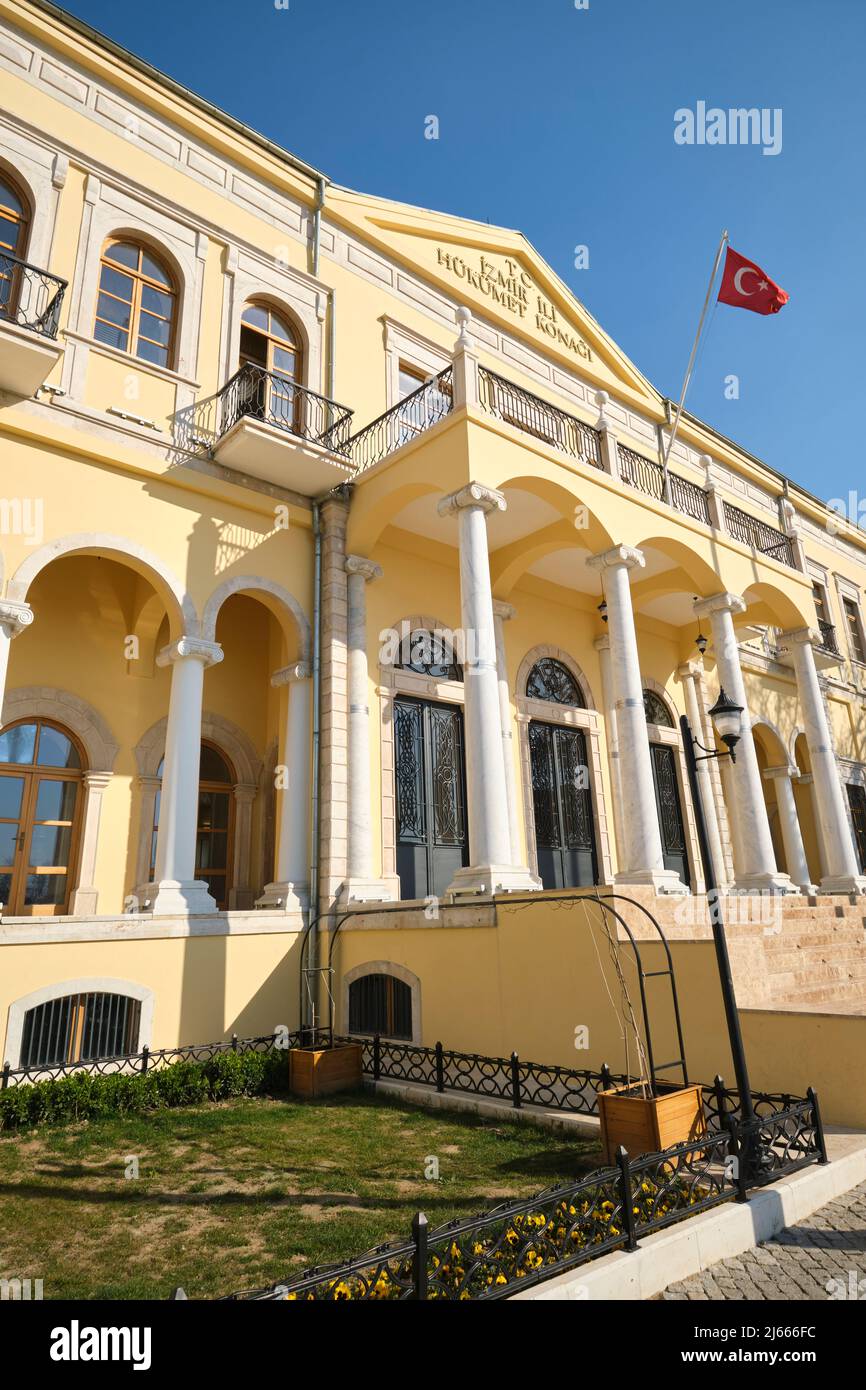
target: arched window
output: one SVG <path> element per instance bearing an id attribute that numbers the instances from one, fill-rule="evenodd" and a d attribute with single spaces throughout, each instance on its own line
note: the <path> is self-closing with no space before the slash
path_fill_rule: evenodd
<path id="1" fill-rule="evenodd" d="M 239 359 L 241 374 L 241 414 L 253 415 L 296 433 L 300 432 L 301 397 L 297 388 L 302 382 L 302 349 L 299 335 L 287 317 L 263 303 L 251 302 L 242 313 Z"/>
<path id="2" fill-rule="evenodd" d="M 195 874 L 196 878 L 206 881 L 219 910 L 226 910 L 231 885 L 230 874 L 233 855 L 234 821 L 234 795 L 235 773 L 225 755 L 213 744 L 205 740 L 201 743 Z M 151 877 L 155 870 L 161 795 L 156 796 L 151 849 Z M 160 762 L 157 776 L 162 777 L 164 763 Z"/>
<path id="3" fill-rule="evenodd" d="M 397 1039 L 412 1040 L 412 997 L 409 985 L 389 974 L 367 974 L 352 982 L 349 987 L 349 1031 L 353 1034 L 378 1034 Z"/>
<path id="4" fill-rule="evenodd" d="M 564 664 L 552 658 L 543 657 L 534 665 L 527 680 L 526 691 L 527 697 L 578 708 L 585 708 L 585 699 L 575 679 Z"/>
<path id="5" fill-rule="evenodd" d="M 22 260 L 26 258 L 29 222 L 29 211 L 27 200 L 5 172 L 0 174 L 0 316 L 12 316 L 18 297 L 18 270 L 14 258 Z"/>
<path id="6" fill-rule="evenodd" d="M 163 263 L 143 245 L 124 240 L 113 240 L 107 244 L 102 257 L 93 336 L 100 342 L 159 366 L 172 366 L 177 302 L 177 292 L 173 278 Z"/>
<path id="7" fill-rule="evenodd" d="M 83 759 L 80 748 L 68 731 L 44 719 L 17 722 L 0 731 L 0 902 L 8 915 L 62 915 L 67 912 L 77 855 L 82 797 Z"/>
<path id="8" fill-rule="evenodd" d="M 405 635 L 400 642 L 395 668 L 406 670 L 440 680 L 463 681 L 462 668 L 456 660 L 451 646 L 442 633 L 436 630 L 419 628 Z"/>
<path id="9" fill-rule="evenodd" d="M 24 1069 L 65 1065 L 133 1054 L 138 1051 L 141 1005 L 138 1000 L 116 993 L 76 993 L 53 999 L 28 1010 L 24 1016 L 19 1066 Z"/>
<path id="10" fill-rule="evenodd" d="M 675 723 L 665 703 L 654 691 L 645 688 L 643 692 L 644 710 L 647 723 L 655 726 L 673 728 Z"/>

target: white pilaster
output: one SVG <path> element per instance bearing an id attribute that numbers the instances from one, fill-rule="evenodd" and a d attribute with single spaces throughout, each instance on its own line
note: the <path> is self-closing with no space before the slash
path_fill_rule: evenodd
<path id="1" fill-rule="evenodd" d="M 518 808 L 511 704 L 506 654 L 504 624 L 515 616 L 514 606 L 495 600 L 493 604 L 496 651 L 496 657 L 502 736 L 502 743 L 512 864 L 523 865 L 526 861 L 526 849 L 521 837 Z"/>
<path id="2" fill-rule="evenodd" d="M 24 629 L 32 624 L 34 615 L 29 604 L 6 599 L 0 601 L 0 713 L 2 709 L 5 692 L 11 643 Z"/>
<path id="3" fill-rule="evenodd" d="M 461 605 L 464 646 L 464 680 L 467 801 L 470 865 L 457 871 L 449 892 L 456 894 L 535 890 L 542 886 L 525 865 L 511 863 L 512 855 L 504 761 L 493 608 L 485 515 L 492 510 L 506 510 L 503 494 L 474 482 L 439 502 L 440 515 L 457 515 L 459 530 Z"/>
<path id="4" fill-rule="evenodd" d="M 625 884 L 649 884 L 659 892 L 682 893 L 687 891 L 676 872 L 665 869 L 649 748 L 639 657 L 630 590 L 629 571 L 645 564 L 643 553 L 627 546 L 618 546 L 588 560 L 589 567 L 601 571 L 608 614 L 610 649 L 610 675 L 621 764 L 628 771 L 621 779 L 623 836 L 615 882 Z"/>
<path id="5" fill-rule="evenodd" d="M 821 879 L 821 891 L 829 893 L 866 892 L 866 876 L 861 874 L 843 796 L 830 728 L 818 678 L 813 647 L 819 638 L 809 627 L 784 633 L 782 640 L 788 644 L 792 653 L 819 818 L 819 830 L 823 843 L 827 872 Z"/>
<path id="6" fill-rule="evenodd" d="M 205 882 L 195 878 L 196 838 L 200 760 L 203 681 L 205 668 L 224 659 L 221 645 L 185 635 L 161 652 L 157 658 L 158 665 L 172 665 L 172 674 L 157 839 L 155 878 L 152 912 L 156 915 L 212 913 L 218 910 Z"/>
<path id="7" fill-rule="evenodd" d="M 287 687 L 286 709 L 282 743 L 282 758 L 277 771 L 277 802 L 279 809 L 279 826 L 276 850 L 275 881 L 268 884 L 256 903 L 256 907 L 299 912 L 309 907 L 310 825 L 311 687 L 309 666 L 299 661 L 277 671 L 271 676 L 271 685 L 276 688 Z"/>
<path id="8" fill-rule="evenodd" d="M 697 761 L 697 775 L 701 796 L 709 850 L 716 884 L 720 889 L 727 885 L 727 877 L 715 799 L 708 760 Z M 677 673 L 684 690 L 687 714 L 693 735 L 704 744 L 704 733 L 698 686 L 703 668 L 694 662 L 687 662 L 679 668 Z M 697 759 L 703 757 L 699 748 L 696 752 Z"/>
<path id="9" fill-rule="evenodd" d="M 348 596 L 348 637 L 347 660 L 348 710 L 348 819 L 347 876 L 340 893 L 340 901 L 391 901 L 396 896 L 388 883 L 374 877 L 372 843 L 369 683 L 367 648 L 366 589 L 368 583 L 382 576 L 381 567 L 362 556 L 348 555 L 345 561 Z"/>
<path id="10" fill-rule="evenodd" d="M 811 880 L 791 780 L 797 770 L 788 764 L 775 767 L 767 768 L 764 773 L 765 780 L 774 782 L 779 813 L 779 821 L 785 852 L 789 877 L 801 893 L 808 895 L 815 894 L 818 890 Z"/>
<path id="11" fill-rule="evenodd" d="M 742 891 L 796 892 L 789 876 L 778 871 L 758 764 L 734 624 L 734 615 L 744 613 L 747 606 L 741 597 L 728 593 L 722 593 L 694 604 L 697 616 L 709 616 L 712 625 L 714 649 L 720 686 L 731 700 L 743 707 L 741 738 L 736 748 L 736 761 L 733 766 L 727 759 L 727 786 L 733 799 L 732 818 L 735 826 L 736 888 Z"/>
<path id="12" fill-rule="evenodd" d="M 613 815 L 618 867 L 624 850 L 622 771 L 617 728 L 616 707 L 613 695 L 610 652 L 610 637 L 607 632 L 595 640 L 594 645 L 599 657 L 606 744 L 608 754 L 613 804 Z"/>
<path id="13" fill-rule="evenodd" d="M 95 882 L 96 858 L 103 793 L 111 781 L 112 773 L 107 771 L 86 771 L 83 776 L 85 794 L 84 821 L 77 888 L 72 895 L 70 913 L 76 916 L 93 916 L 97 912 L 98 892 Z"/>
<path id="14" fill-rule="evenodd" d="M 466 306 L 459 306 L 456 316 L 460 329 L 454 348 L 452 367 L 452 381 L 453 401 L 455 409 L 476 406 L 479 400 L 478 359 L 470 328 L 472 314 Z"/>

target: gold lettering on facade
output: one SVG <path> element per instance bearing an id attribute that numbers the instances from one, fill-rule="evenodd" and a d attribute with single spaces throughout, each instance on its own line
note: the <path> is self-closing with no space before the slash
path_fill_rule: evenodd
<path id="1" fill-rule="evenodd" d="M 465 256 L 437 247 L 437 263 L 457 279 L 466 284 L 522 321 L 532 322 L 537 330 L 562 347 L 587 361 L 593 361 L 592 352 L 587 343 L 566 324 L 562 322 L 554 304 L 539 293 L 530 274 L 511 258 L 504 257 L 501 266 L 482 253 L 478 265 L 471 264 Z"/>

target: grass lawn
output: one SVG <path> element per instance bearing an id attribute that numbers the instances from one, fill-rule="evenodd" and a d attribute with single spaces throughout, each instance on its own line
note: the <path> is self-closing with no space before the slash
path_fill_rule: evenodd
<path id="1" fill-rule="evenodd" d="M 0 1277 L 43 1278 L 45 1298 L 164 1299 L 180 1284 L 191 1298 L 217 1295 L 287 1279 L 311 1264 L 343 1260 L 391 1238 L 406 1239 L 415 1210 L 424 1209 L 432 1226 L 579 1176 L 602 1163 L 596 1143 L 529 1125 L 428 1111 L 360 1092 L 315 1102 L 257 1098 L 0 1136 Z M 440 1180 L 424 1179 L 426 1157 L 439 1157 Z M 128 1155 L 139 1159 L 139 1178 L 124 1176 Z"/>

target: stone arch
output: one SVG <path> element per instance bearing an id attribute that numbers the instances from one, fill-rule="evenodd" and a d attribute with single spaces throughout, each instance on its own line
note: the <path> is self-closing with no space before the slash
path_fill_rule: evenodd
<path id="1" fill-rule="evenodd" d="M 201 738 L 210 740 L 224 751 L 234 767 L 239 783 L 251 785 L 257 784 L 261 773 L 261 762 L 251 740 L 243 730 L 222 715 L 205 710 L 202 715 L 201 728 Z M 167 717 L 163 717 L 150 727 L 136 745 L 134 752 L 139 775 L 143 777 L 156 777 L 164 754 L 167 724 Z"/>
<path id="2" fill-rule="evenodd" d="M 172 571 L 154 553 L 126 538 L 108 533 L 96 532 L 71 535 L 46 543 L 27 557 L 10 578 L 7 589 L 7 598 L 17 601 L 26 601 L 29 588 L 40 572 L 53 561 L 72 554 L 103 556 L 112 559 L 133 569 L 152 584 L 165 603 L 173 639 L 185 634 L 198 635 L 198 617 L 192 598 Z"/>
<path id="3" fill-rule="evenodd" d="M 9 1007 L 4 1057 L 13 1068 L 19 1065 L 23 1038 L 24 1018 L 30 1009 L 71 994 L 98 993 L 122 994 L 141 1003 L 137 1052 L 151 1043 L 155 995 L 153 990 L 136 982 L 109 977 L 87 977 L 61 980 L 43 987 L 17 999 Z"/>
<path id="4" fill-rule="evenodd" d="M 311 641 L 310 624 L 298 600 L 290 592 L 277 582 L 261 576 L 237 575 L 224 580 L 208 598 L 204 608 L 201 627 L 202 637 L 208 641 L 214 641 L 219 610 L 230 596 L 241 593 L 258 597 L 275 616 L 288 637 L 287 618 L 291 620 L 294 632 L 298 640 L 298 660 L 305 662 L 310 660 Z"/>
<path id="5" fill-rule="evenodd" d="M 753 715 L 751 721 L 753 733 L 758 730 L 767 730 L 774 740 L 780 755 L 780 766 L 783 761 L 792 766 L 796 766 L 796 758 L 789 753 L 788 743 L 776 724 L 764 715 Z M 765 742 L 764 752 L 772 752 L 772 748 L 768 749 Z"/>
<path id="6" fill-rule="evenodd" d="M 423 629 L 444 634 L 449 640 L 455 660 L 462 666 L 465 659 L 465 645 L 462 627 L 453 628 L 437 618 L 427 614 L 403 615 L 387 632 L 396 633 L 400 639 L 404 634 Z M 390 664 L 386 664 L 384 669 L 395 670 Z"/>
<path id="7" fill-rule="evenodd" d="M 681 592 L 683 587 L 700 598 L 711 596 L 719 591 L 719 578 L 718 569 L 699 553 L 695 547 L 675 537 L 655 533 L 642 537 L 634 546 L 641 551 L 647 549 L 657 551 L 670 560 L 675 568 L 670 577 L 671 587 L 666 586 L 667 572 L 662 572 L 657 578 L 659 592 Z M 639 571 L 636 576 L 637 582 L 641 582 Z M 646 580 L 645 584 L 652 584 L 653 580 Z M 687 579 L 687 584 L 682 584 L 683 579 Z"/>
<path id="8" fill-rule="evenodd" d="M 562 664 L 574 678 L 581 692 L 587 711 L 596 709 L 590 684 L 582 669 L 570 653 L 556 646 L 544 644 L 533 648 L 525 655 L 518 668 L 516 679 L 516 694 L 521 698 L 525 697 L 528 678 L 535 664 L 544 657 L 552 658 Z"/>
<path id="9" fill-rule="evenodd" d="M 496 482 L 496 487 L 507 494 L 509 489 L 527 492 L 559 515 L 530 534 L 497 548 L 490 555 L 491 581 L 496 598 L 508 599 L 514 588 L 533 565 L 547 556 L 563 550 L 574 550 L 577 565 L 581 554 L 589 555 L 604 552 L 614 546 L 615 518 L 604 515 L 607 498 L 599 494 L 597 486 L 554 465 L 549 465 L 560 477 L 515 475 Z M 593 499 L 586 502 L 583 493 Z"/>
<path id="10" fill-rule="evenodd" d="M 653 678 L 642 676 L 642 689 L 650 691 L 659 698 L 667 710 L 672 720 L 672 727 L 678 731 L 680 713 L 665 686 Z"/>
<path id="11" fill-rule="evenodd" d="M 7 690 L 3 704 L 2 717 L 4 726 L 28 717 L 45 717 L 65 726 L 79 739 L 85 751 L 88 771 L 112 772 L 119 747 L 106 720 L 92 705 L 74 694 L 59 688 L 36 686 L 28 686 Z"/>
<path id="12" fill-rule="evenodd" d="M 352 983 L 366 976 L 382 974 L 389 975 L 407 985 L 411 992 L 412 1043 L 421 1044 L 423 1037 L 421 1013 L 421 979 L 406 967 L 391 961 L 375 960 L 364 962 L 351 968 L 343 975 L 341 1003 L 344 1033 L 349 1029 L 349 990 Z"/>
<path id="13" fill-rule="evenodd" d="M 741 621 L 776 628 L 784 631 L 807 627 L 813 627 L 815 623 L 814 606 L 811 589 L 805 590 L 799 605 L 791 595 L 778 585 L 760 581 L 752 584 L 743 590 L 742 596 L 747 606 L 747 613 Z"/>

